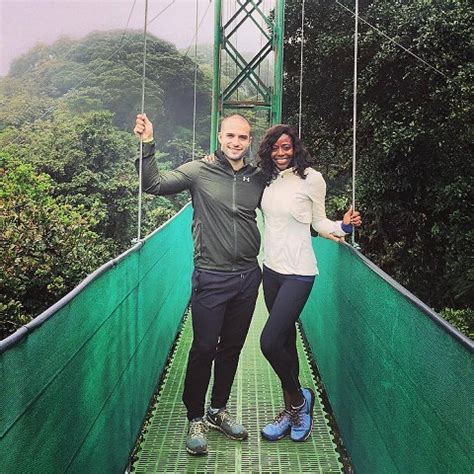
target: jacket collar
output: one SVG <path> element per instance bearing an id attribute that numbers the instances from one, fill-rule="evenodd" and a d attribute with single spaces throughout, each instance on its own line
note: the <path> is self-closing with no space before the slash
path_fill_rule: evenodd
<path id="1" fill-rule="evenodd" d="M 220 165 L 230 168 L 233 172 L 233 169 L 226 156 L 221 150 L 216 150 L 214 153 Z M 243 166 L 241 169 L 245 168 L 248 164 L 246 160 L 248 151 L 244 156 L 243 159 Z"/>

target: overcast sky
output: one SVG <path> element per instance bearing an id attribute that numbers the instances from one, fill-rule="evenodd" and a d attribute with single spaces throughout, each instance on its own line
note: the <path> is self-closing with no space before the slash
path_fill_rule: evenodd
<path id="1" fill-rule="evenodd" d="M 133 4 L 132 0 L 0 0 L 0 75 L 7 74 L 11 61 L 28 50 L 39 42 L 50 44 L 62 35 L 81 37 L 92 31 L 124 28 Z M 193 41 L 195 25 L 195 0 L 176 0 L 176 2 L 149 26 L 149 31 L 159 37 L 174 43 L 179 48 L 187 48 Z M 212 4 L 199 31 L 199 43 L 213 43 L 213 27 L 214 5 Z M 130 29 L 143 29 L 143 24 L 145 0 L 137 0 L 129 25 Z M 248 30 L 246 34 L 239 34 L 239 45 L 246 50 L 254 51 L 256 36 L 252 34 L 252 30 Z M 149 21 L 173 0 L 149 0 Z M 209 0 L 199 0 L 199 9 L 201 18 L 209 4 Z"/>

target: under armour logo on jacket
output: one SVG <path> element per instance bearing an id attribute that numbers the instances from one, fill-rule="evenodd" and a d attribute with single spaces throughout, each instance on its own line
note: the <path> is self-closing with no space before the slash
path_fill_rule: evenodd
<path id="1" fill-rule="evenodd" d="M 244 175 L 243 180 L 245 182 L 250 182 L 250 178 L 249 177 L 245 177 Z"/>

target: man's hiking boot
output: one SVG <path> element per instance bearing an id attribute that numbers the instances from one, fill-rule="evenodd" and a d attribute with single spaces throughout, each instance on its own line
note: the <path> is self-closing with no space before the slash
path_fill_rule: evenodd
<path id="1" fill-rule="evenodd" d="M 186 448 L 187 452 L 193 455 L 202 455 L 207 454 L 208 446 L 206 435 L 206 433 L 208 430 L 206 424 L 202 418 L 197 418 L 190 421 L 188 433 L 186 439 Z"/>
<path id="2" fill-rule="evenodd" d="M 248 433 L 244 426 L 238 423 L 234 420 L 232 418 L 227 410 L 228 409 L 223 408 L 213 415 L 209 409 L 206 416 L 208 426 L 214 429 L 220 430 L 228 437 L 235 440 L 244 440 L 248 438 Z"/>

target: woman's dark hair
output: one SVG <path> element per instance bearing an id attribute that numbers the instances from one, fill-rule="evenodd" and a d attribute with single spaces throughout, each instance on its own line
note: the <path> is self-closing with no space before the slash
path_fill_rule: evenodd
<path id="1" fill-rule="evenodd" d="M 267 179 L 267 185 L 280 174 L 271 157 L 272 148 L 281 136 L 285 134 L 291 138 L 293 147 L 294 155 L 289 167 L 295 167 L 294 173 L 304 180 L 306 177 L 304 171 L 309 166 L 312 159 L 310 155 L 302 143 L 295 129 L 289 125 L 279 124 L 268 129 L 260 144 L 257 154 L 257 166 L 261 168 Z"/>

